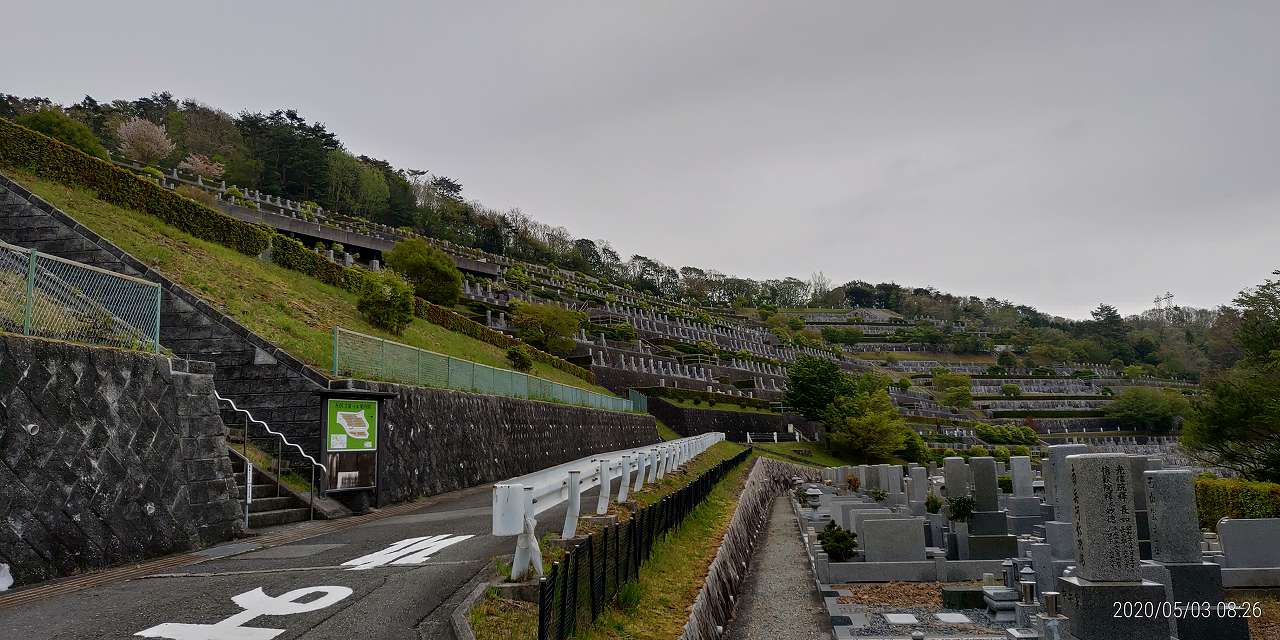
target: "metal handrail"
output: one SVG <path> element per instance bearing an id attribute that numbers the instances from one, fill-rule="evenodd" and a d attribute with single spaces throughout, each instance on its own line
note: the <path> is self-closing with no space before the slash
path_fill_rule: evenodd
<path id="1" fill-rule="evenodd" d="M 245 414 L 248 420 L 260 424 L 270 434 L 278 437 L 283 441 L 285 445 L 293 447 L 305 458 L 315 466 L 319 467 L 327 474 L 327 467 L 310 456 L 300 445 L 290 442 L 284 434 L 273 430 L 269 426 L 266 422 L 254 418 L 251 413 L 247 410 L 239 408 L 231 399 L 223 397 L 215 390 L 214 394 L 217 400 L 228 402 L 234 411 Z"/>
<path id="2" fill-rule="evenodd" d="M 267 423 L 254 417 L 248 410 L 239 408 L 232 399 L 222 397 L 215 389 L 214 394 L 217 400 L 227 402 L 235 412 L 242 413 L 246 416 L 246 428 L 244 436 L 245 452 L 235 452 L 243 458 L 246 470 L 245 483 L 245 528 L 249 527 L 250 506 L 253 499 L 253 464 L 247 454 L 248 441 L 250 437 L 248 431 L 248 423 L 253 422 L 261 425 L 270 435 L 274 435 L 286 446 L 295 448 L 305 458 L 312 464 L 310 485 L 308 493 L 308 501 L 309 517 L 314 520 L 314 507 L 317 488 L 315 476 L 315 470 L 318 466 L 327 477 L 328 470 L 325 465 L 317 461 L 298 445 L 289 441 L 283 433 L 272 430 Z M 281 466 L 283 461 L 279 446 L 276 453 L 277 461 L 276 477 L 274 479 L 278 496 L 283 484 Z M 233 446 L 230 450 L 234 452 Z"/>

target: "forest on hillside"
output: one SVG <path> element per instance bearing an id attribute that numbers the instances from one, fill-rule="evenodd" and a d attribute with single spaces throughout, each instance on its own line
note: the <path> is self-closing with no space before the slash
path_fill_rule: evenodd
<path id="1" fill-rule="evenodd" d="M 294 108 L 232 114 L 194 99 L 178 99 L 166 91 L 135 99 L 102 101 L 86 96 L 78 103 L 61 105 L 46 98 L 0 94 L 0 117 L 12 119 L 98 155 L 128 158 L 164 168 L 182 167 L 232 184 L 358 216 L 511 258 L 582 272 L 623 287 L 680 302 L 711 307 L 755 310 L 756 318 L 770 322 L 788 339 L 804 343 L 858 341 L 860 334 L 804 330 L 771 311 L 799 307 L 889 309 L 911 321 L 894 339 L 927 343 L 961 353 L 987 352 L 996 344 L 1010 344 L 1024 365 L 1070 362 L 1144 366 L 1152 375 L 1195 378 L 1208 369 L 1230 367 L 1240 356 L 1230 339 L 1241 317 L 1233 307 L 1156 309 L 1124 319 L 1112 306 L 1101 304 L 1086 321 L 1058 318 L 1007 300 L 955 295 L 932 288 L 853 280 L 836 286 L 824 275 L 755 280 L 696 266 L 673 267 L 645 255 L 621 256 L 607 240 L 577 238 L 565 228 L 541 223 L 518 209 L 498 210 L 465 196 L 462 181 L 440 172 L 393 166 L 387 161 L 350 151 L 324 123 L 309 121 Z M 922 321 L 927 318 L 943 321 L 942 327 Z"/>

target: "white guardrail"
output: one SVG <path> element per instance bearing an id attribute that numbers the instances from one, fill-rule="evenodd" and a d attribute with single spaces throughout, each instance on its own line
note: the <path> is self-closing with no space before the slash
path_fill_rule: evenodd
<path id="1" fill-rule="evenodd" d="M 724 433 L 707 433 L 696 436 L 630 449 L 598 454 L 514 478 L 495 484 L 492 496 L 492 534 L 496 536 L 519 536 L 511 575 L 518 580 L 528 568 L 533 568 L 540 577 L 542 572 L 540 554 L 535 532 L 537 515 L 567 502 L 567 507 L 561 537 L 566 539 L 575 537 L 580 510 L 581 494 L 596 487 L 603 487 L 597 499 L 596 513 L 604 516 L 611 501 L 625 502 L 629 493 L 658 480 L 725 438 Z M 611 491 L 614 478 L 621 478 L 616 495 Z"/>

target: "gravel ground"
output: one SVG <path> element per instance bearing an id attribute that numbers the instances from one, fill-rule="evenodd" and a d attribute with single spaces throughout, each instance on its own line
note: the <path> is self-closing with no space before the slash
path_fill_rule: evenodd
<path id="1" fill-rule="evenodd" d="M 829 617 L 816 589 L 807 558 L 788 499 L 785 495 L 774 500 L 768 525 L 756 547 L 756 557 L 736 606 L 734 619 L 729 624 L 728 640 L 828 640 L 832 637 Z"/>

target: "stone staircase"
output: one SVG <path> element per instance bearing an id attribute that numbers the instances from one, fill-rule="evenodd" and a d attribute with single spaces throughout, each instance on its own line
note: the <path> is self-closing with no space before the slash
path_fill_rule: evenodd
<path id="1" fill-rule="evenodd" d="M 248 526 L 250 530 L 309 520 L 312 514 L 308 504 L 294 495 L 286 488 L 280 485 L 267 473 L 255 466 L 253 476 L 253 500 L 249 507 Z M 243 508 L 246 496 L 246 478 L 245 461 L 238 452 L 233 450 L 230 456 L 238 489 L 237 497 Z"/>

